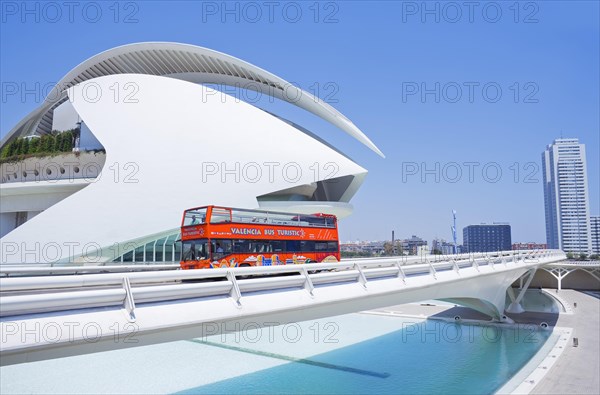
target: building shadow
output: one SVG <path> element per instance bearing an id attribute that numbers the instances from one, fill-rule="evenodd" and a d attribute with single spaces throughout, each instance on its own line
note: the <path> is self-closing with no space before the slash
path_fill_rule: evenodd
<path id="1" fill-rule="evenodd" d="M 461 320 L 473 320 L 486 322 L 491 322 L 491 317 L 470 308 L 459 306 L 457 306 L 430 316 L 430 318 L 436 319 L 455 320 L 457 316 Z M 545 322 L 548 326 L 555 326 L 558 320 L 559 314 L 555 313 L 529 312 L 526 311 L 520 314 L 514 314 L 506 313 L 507 316 L 519 324 L 527 324 L 540 325 Z"/>

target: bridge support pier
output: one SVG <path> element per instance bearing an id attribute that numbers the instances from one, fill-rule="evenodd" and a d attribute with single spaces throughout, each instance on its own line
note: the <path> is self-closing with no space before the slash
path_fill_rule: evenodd
<path id="1" fill-rule="evenodd" d="M 518 296 L 515 298 L 513 287 L 509 287 L 507 291 L 512 302 L 506 310 L 507 312 L 515 314 L 519 314 L 525 311 L 520 303 L 525 294 L 525 293 L 532 281 L 537 269 L 535 268 L 528 271 L 529 274 L 526 281 L 524 285 L 522 285 L 522 279 L 521 282 L 521 288 Z"/>

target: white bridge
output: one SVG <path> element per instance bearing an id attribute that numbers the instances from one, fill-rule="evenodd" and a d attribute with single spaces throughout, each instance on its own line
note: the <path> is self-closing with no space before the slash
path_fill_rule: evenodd
<path id="1" fill-rule="evenodd" d="M 456 255 L 442 258 L 438 256 L 361 259 L 331 263 L 222 269 L 119 272 L 115 267 L 100 267 L 96 269 L 109 273 L 93 273 L 95 268 L 49 268 L 27 269 L 5 266 L 0 271 L 5 277 L 0 279 L 0 364 L 5 365 L 185 339 L 189 339 L 261 326 L 270 326 L 431 299 L 443 299 L 476 309 L 499 321 L 511 321 L 504 313 L 507 289 L 512 301 L 509 312 L 522 312 L 520 302 L 538 267 L 566 260 L 565 253 L 557 250 L 540 250 Z M 526 282 L 519 295 L 514 295 L 511 285 L 521 277 Z M 92 274 L 32 275 L 41 272 L 62 272 L 70 273 L 84 271 Z"/>

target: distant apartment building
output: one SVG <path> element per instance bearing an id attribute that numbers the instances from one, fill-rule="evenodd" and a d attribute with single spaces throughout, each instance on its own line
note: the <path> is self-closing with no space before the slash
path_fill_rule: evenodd
<path id="1" fill-rule="evenodd" d="M 545 243 L 535 243 L 531 242 L 529 243 L 513 243 L 512 246 L 512 250 L 532 250 L 547 249 L 547 244 Z"/>
<path id="2" fill-rule="evenodd" d="M 421 256 L 423 256 L 430 255 L 432 252 L 429 248 L 427 244 L 419 246 L 418 246 L 416 250 L 416 255 Z"/>
<path id="3" fill-rule="evenodd" d="M 546 226 L 546 240 L 549 248 L 562 250 L 566 252 L 587 253 L 592 252 L 592 238 L 590 228 L 590 218 L 585 145 L 579 143 L 578 139 L 573 138 L 565 139 L 560 138 L 551 143 L 542 154 L 542 163 Z"/>
<path id="4" fill-rule="evenodd" d="M 340 248 L 341 252 L 350 253 L 366 253 L 375 256 L 391 252 L 386 250 L 391 243 L 388 241 L 355 241 L 357 242 L 341 243 Z M 393 254 L 404 255 L 417 255 L 419 251 L 425 251 L 428 245 L 427 241 L 414 235 L 410 238 L 402 240 L 395 240 L 393 247 Z"/>
<path id="5" fill-rule="evenodd" d="M 590 225 L 592 245 L 592 254 L 600 254 L 600 216 L 590 216 Z"/>
<path id="6" fill-rule="evenodd" d="M 467 253 L 476 252 L 487 252 L 511 250 L 512 246 L 511 237 L 511 228 L 509 224 L 503 224 L 495 223 L 491 224 L 469 225 L 463 229 L 463 244 Z"/>
<path id="7" fill-rule="evenodd" d="M 359 252 L 361 249 L 358 243 L 342 243 L 341 245 L 340 243 L 340 248 L 341 252 Z"/>
<path id="8" fill-rule="evenodd" d="M 363 241 L 359 242 L 347 243 L 340 244 L 340 252 L 361 253 L 367 253 L 371 255 L 381 255 L 384 251 L 384 242 L 380 241 Z"/>
<path id="9" fill-rule="evenodd" d="M 418 251 L 418 248 L 422 246 L 427 246 L 427 241 L 415 235 L 412 235 L 410 239 L 405 239 L 401 241 L 403 250 L 405 254 L 407 253 L 410 255 L 416 255 Z"/>
<path id="10" fill-rule="evenodd" d="M 443 239 L 433 239 L 431 249 L 432 253 L 440 253 L 444 255 L 449 255 L 454 253 L 454 243 L 451 242 L 447 242 Z"/>

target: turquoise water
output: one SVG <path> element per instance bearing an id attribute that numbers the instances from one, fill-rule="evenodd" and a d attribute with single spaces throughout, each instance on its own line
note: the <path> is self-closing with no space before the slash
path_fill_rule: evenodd
<path id="1" fill-rule="evenodd" d="M 429 320 L 417 318 L 356 313 L 254 330 L 252 325 L 235 334 L 210 336 L 195 339 L 0 367 L 0 394 L 43 393 L 47 394 L 150 393 L 305 393 L 331 394 L 346 393 L 418 394 L 441 393 L 492 393 L 500 388 L 538 352 L 544 344 L 550 345 L 557 337 L 550 331 L 540 331 L 537 326 L 489 326 Z M 553 300 L 535 290 L 525 296 L 525 306 L 544 306 Z M 65 381 L 65 372 L 76 372 Z"/>
<path id="2" fill-rule="evenodd" d="M 292 362 L 217 382 L 183 390 L 180 394 L 227 394 L 231 393 L 276 394 L 284 393 L 323 394 L 362 394 L 367 393 L 390 394 L 429 394 L 434 393 L 459 394 L 473 394 L 492 393 L 508 381 L 539 350 L 550 335 L 551 331 L 539 331 L 534 326 L 508 327 L 458 324 L 429 320 L 412 324 L 403 324 L 403 329 L 351 345 L 305 358 L 298 358 Z M 247 345 L 215 343 L 217 348 L 237 348 L 241 359 L 244 355 L 257 354 L 268 357 L 260 348 Z M 282 346 L 281 351 L 270 356 L 277 359 L 294 358 L 285 354 L 286 348 Z"/>

